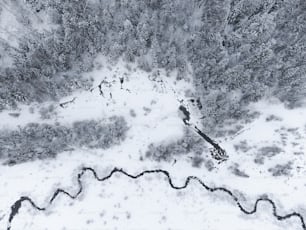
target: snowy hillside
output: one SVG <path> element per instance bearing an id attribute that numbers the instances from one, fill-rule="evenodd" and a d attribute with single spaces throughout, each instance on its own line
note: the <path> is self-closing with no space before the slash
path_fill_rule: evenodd
<path id="1" fill-rule="evenodd" d="M 298 2 L 294 8 L 291 3 L 281 3 L 277 1 L 215 1 L 211 3 L 175 1 L 50 1 L 6 1 L 0 4 L 0 230 L 39 229 L 176 229 L 243 230 L 248 229 L 306 230 L 306 204 L 303 200 L 306 189 L 304 180 L 306 173 L 306 100 L 306 79 L 304 73 L 301 27 L 287 34 L 280 32 L 294 26 L 294 20 L 302 23 L 304 3 Z M 292 34 L 292 44 L 285 45 Z M 292 19 L 287 16 L 289 8 L 292 12 Z"/>

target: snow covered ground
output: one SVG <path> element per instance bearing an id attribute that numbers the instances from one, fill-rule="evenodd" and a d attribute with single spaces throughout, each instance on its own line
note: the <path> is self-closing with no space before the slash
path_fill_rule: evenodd
<path id="1" fill-rule="evenodd" d="M 82 166 L 93 167 L 101 177 L 107 175 L 114 167 L 121 168 L 134 175 L 148 169 L 163 169 L 169 171 L 175 185 L 182 185 L 188 176 L 195 175 L 210 186 L 221 186 L 231 190 L 248 210 L 252 209 L 257 198 L 265 194 L 276 203 L 278 214 L 283 215 L 295 211 L 301 213 L 306 218 L 305 204 L 303 198 L 306 191 L 305 184 L 305 164 L 306 108 L 289 110 L 276 101 L 264 101 L 251 105 L 250 110 L 260 112 L 259 117 L 244 126 L 241 132 L 233 136 L 217 140 L 227 152 L 229 159 L 219 164 L 215 162 L 213 170 L 209 170 L 205 167 L 191 167 L 189 155 L 178 157 L 176 162 L 155 162 L 145 157 L 145 152 L 151 143 L 171 142 L 183 137 L 185 127 L 178 110 L 182 100 L 191 112 L 191 122 L 198 125 L 200 115 L 194 106 L 188 102 L 193 89 L 191 80 L 175 80 L 175 73 L 170 73 L 167 78 L 164 69 L 148 73 L 122 61 L 115 63 L 107 61 L 103 56 L 96 60 L 94 71 L 85 76 L 94 80 L 94 88 L 78 92 L 61 100 L 61 104 L 55 104 L 50 118 L 42 117 L 41 108 L 48 107 L 51 103 L 22 106 L 16 111 L 4 111 L 0 113 L 1 129 L 17 129 L 30 122 L 70 124 L 76 121 L 88 119 L 106 119 L 115 115 L 124 116 L 129 126 L 126 140 L 122 144 L 103 150 L 83 148 L 65 151 L 52 160 L 38 160 L 13 166 L 0 165 L 0 229 L 6 229 L 11 205 L 22 196 L 29 196 L 37 205 L 49 207 L 45 212 L 40 212 L 30 207 L 29 203 L 24 203 L 12 223 L 12 229 L 191 229 L 234 229 L 302 229 L 299 219 L 295 218 L 279 221 L 272 215 L 271 205 L 261 203 L 256 214 L 248 216 L 242 213 L 230 197 L 223 193 L 210 193 L 194 182 L 185 190 L 179 191 L 173 190 L 162 176 L 152 175 L 133 180 L 127 178 L 122 175 L 101 183 L 97 182 L 90 174 L 83 178 L 85 190 L 75 201 L 65 196 L 59 196 L 52 205 L 48 206 L 48 201 L 57 188 L 62 188 L 72 193 L 78 189 L 76 176 Z M 202 155 L 212 160 L 209 152 Z M 11 113 L 20 113 L 15 118 Z"/>

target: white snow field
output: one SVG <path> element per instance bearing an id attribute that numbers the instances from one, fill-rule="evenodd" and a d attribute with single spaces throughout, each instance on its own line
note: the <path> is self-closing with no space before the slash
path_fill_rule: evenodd
<path id="1" fill-rule="evenodd" d="M 78 191 L 77 176 L 83 166 L 94 168 L 100 177 L 107 176 L 114 167 L 121 168 L 131 174 L 138 174 L 144 170 L 163 169 L 169 172 L 174 184 L 178 186 L 182 186 L 188 176 L 196 176 L 211 187 L 224 187 L 233 192 L 244 208 L 251 211 L 257 199 L 265 194 L 276 203 L 278 215 L 285 215 L 292 212 L 300 212 L 306 219 L 305 204 L 305 164 L 306 108 L 290 110 L 278 102 L 270 100 L 261 101 L 250 106 L 250 110 L 260 112 L 258 118 L 244 126 L 241 132 L 231 137 L 216 139 L 227 152 L 229 159 L 219 164 L 216 161 L 212 170 L 202 167 L 191 167 L 190 154 L 178 157 L 176 162 L 155 162 L 144 157 L 149 144 L 173 141 L 183 137 L 185 126 L 178 111 L 181 101 L 188 107 L 191 113 L 191 122 L 198 125 L 205 133 L 205 127 L 200 127 L 200 115 L 195 106 L 187 103 L 194 91 L 190 77 L 176 81 L 174 71 L 166 77 L 166 71 L 162 70 L 148 73 L 138 69 L 133 65 L 122 62 L 113 63 L 101 56 L 96 61 L 94 71 L 85 75 L 94 80 L 94 88 L 78 92 L 61 100 L 63 107 L 56 103 L 55 114 L 51 119 L 41 119 L 39 111 L 42 106 L 48 106 L 51 102 L 40 105 L 20 106 L 18 111 L 4 111 L 0 113 L 1 129 L 17 129 L 31 122 L 70 124 L 76 121 L 88 119 L 106 119 L 115 115 L 124 116 L 129 126 L 126 140 L 121 144 L 105 150 L 81 148 L 62 152 L 54 159 L 38 160 L 12 166 L 0 165 L 0 229 L 7 229 L 11 206 L 22 196 L 29 196 L 38 206 L 47 207 L 46 211 L 37 211 L 25 201 L 12 222 L 11 229 L 205 229 L 216 230 L 220 229 L 235 230 L 268 229 L 303 229 L 299 218 L 294 217 L 281 221 L 277 220 L 272 214 L 272 207 L 267 203 L 260 203 L 256 214 L 247 215 L 240 211 L 233 199 L 223 192 L 210 193 L 194 181 L 185 189 L 178 191 L 171 188 L 163 175 L 154 174 L 133 180 L 119 174 L 104 182 L 97 182 L 89 172 L 82 179 L 84 189 L 81 195 L 74 200 L 60 194 L 52 204 L 47 205 L 56 188 L 61 188 L 73 194 Z M 277 154 L 264 158 L 263 163 L 260 158 L 261 148 L 277 146 L 281 149 Z M 273 175 L 271 168 L 288 163 L 290 160 L 290 171 Z M 237 176 L 232 170 L 235 165 L 248 176 Z M 14 112 L 20 113 L 19 117 L 9 116 Z M 208 151 L 204 156 L 214 161 Z M 245 148 L 236 147 L 242 144 Z"/>

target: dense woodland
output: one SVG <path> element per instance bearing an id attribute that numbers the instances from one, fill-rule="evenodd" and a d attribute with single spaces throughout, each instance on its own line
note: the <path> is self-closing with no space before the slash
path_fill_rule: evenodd
<path id="1" fill-rule="evenodd" d="M 213 125 L 227 118 L 240 118 L 245 113 L 244 109 L 247 104 L 265 97 L 274 96 L 291 108 L 301 106 L 301 99 L 306 98 L 306 35 L 306 2 L 302 0 L 188 0 L 48 0 L 5 0 L 0 5 L 1 10 L 14 6 L 18 21 L 22 24 L 26 33 L 20 37 L 18 47 L 13 47 L 4 40 L 0 40 L 0 48 L 13 59 L 13 64 L 8 66 L 0 66 L 0 110 L 9 106 L 16 106 L 16 102 L 30 103 L 36 101 L 55 100 L 79 88 L 90 86 L 91 82 L 83 80 L 80 76 L 82 72 L 91 70 L 94 59 L 99 52 L 115 60 L 121 57 L 130 62 L 135 62 L 143 69 L 150 71 L 155 68 L 178 69 L 178 79 L 184 78 L 188 64 L 192 67 L 194 82 L 203 105 L 204 123 Z M 48 15 L 53 25 L 50 30 L 40 31 L 31 25 L 31 21 L 34 16 Z M 5 58 L 3 54 L 0 58 Z"/>

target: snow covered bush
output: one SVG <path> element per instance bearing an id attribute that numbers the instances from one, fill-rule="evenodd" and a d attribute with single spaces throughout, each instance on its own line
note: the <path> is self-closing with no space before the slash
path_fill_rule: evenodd
<path id="1" fill-rule="evenodd" d="M 80 147 L 91 148 L 98 148 L 105 149 L 117 144 L 124 140 L 128 129 L 127 124 L 123 117 L 112 117 L 106 122 L 93 120 L 76 122 L 71 126 L 65 126 L 58 124 L 53 125 L 49 124 L 30 123 L 18 130 L 4 130 L 0 132 L 0 150 L 1 154 L 0 158 L 4 159 L 9 164 L 15 164 L 38 159 L 53 158 L 58 154 L 66 150 Z"/>
<path id="2" fill-rule="evenodd" d="M 150 144 L 146 153 L 146 157 L 154 160 L 159 162 L 160 161 L 172 161 L 177 158 L 181 157 L 188 154 L 197 155 L 199 156 L 203 154 L 207 147 L 206 148 L 204 140 L 200 138 L 197 134 L 187 129 L 186 128 L 183 138 L 180 139 L 169 143 Z"/>
<path id="3" fill-rule="evenodd" d="M 118 144 L 125 139 L 125 136 L 128 129 L 127 124 L 123 117 L 117 117 L 115 116 L 110 118 L 109 122 L 102 124 L 94 120 L 83 121 L 75 122 L 72 129 L 73 137 L 72 142 L 79 146 L 83 146 L 91 148 L 104 148 L 102 149 L 108 148 L 115 144 Z"/>

